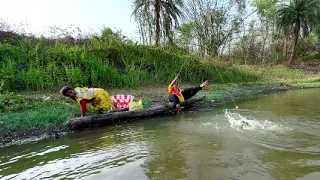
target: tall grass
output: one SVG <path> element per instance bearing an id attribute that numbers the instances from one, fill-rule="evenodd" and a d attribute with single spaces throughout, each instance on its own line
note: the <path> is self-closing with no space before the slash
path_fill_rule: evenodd
<path id="1" fill-rule="evenodd" d="M 0 44 L 0 78 L 5 80 L 8 89 L 13 90 L 38 90 L 57 89 L 62 85 L 78 86 L 113 87 L 134 87 L 149 84 L 155 84 L 168 83 L 175 76 L 183 65 L 183 69 L 181 78 L 182 82 L 197 83 L 206 79 L 212 80 L 216 83 L 221 83 L 222 81 L 217 72 L 216 67 L 223 78 L 224 82 L 251 82 L 259 79 L 256 75 L 233 68 L 228 68 L 210 63 L 202 63 L 198 58 L 179 52 L 169 52 L 161 48 L 150 46 L 138 45 L 130 41 L 124 41 L 117 39 L 113 36 L 104 36 L 100 37 L 94 37 L 81 44 L 75 44 L 61 43 L 60 41 L 47 39 L 43 37 L 39 38 L 28 38 L 20 39 L 18 43 L 10 44 L 6 43 Z"/>

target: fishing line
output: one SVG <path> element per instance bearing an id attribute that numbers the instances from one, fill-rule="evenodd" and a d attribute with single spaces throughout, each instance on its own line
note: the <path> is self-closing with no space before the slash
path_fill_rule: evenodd
<path id="1" fill-rule="evenodd" d="M 232 96 L 232 95 L 227 92 L 227 93 L 230 97 L 233 103 L 234 103 L 235 109 L 238 109 L 238 107 L 235 102 Z M 215 63 L 214 66 L 220 78 L 224 84 L 226 84 L 223 79 L 216 66 L 215 67 Z"/>
<path id="2" fill-rule="evenodd" d="M 235 109 L 238 109 L 238 107 L 235 102 L 232 96 L 232 95 L 227 92 L 227 93 L 230 97 L 235 107 Z M 226 84 L 223 79 L 216 66 L 215 67 L 215 63 L 214 65 L 215 69 L 217 72 L 220 78 L 224 84 Z M 185 60 L 181 67 L 179 72 L 180 74 L 186 62 Z"/>

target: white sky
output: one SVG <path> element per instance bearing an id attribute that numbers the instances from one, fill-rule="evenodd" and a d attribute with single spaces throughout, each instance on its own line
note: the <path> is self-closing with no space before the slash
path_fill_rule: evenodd
<path id="1" fill-rule="evenodd" d="M 30 32 L 36 34 L 42 34 L 47 33 L 50 27 L 56 26 L 60 28 L 67 28 L 73 25 L 80 28 L 84 32 L 93 32 L 92 31 L 99 33 L 102 27 L 105 26 L 115 29 L 122 30 L 125 35 L 133 39 L 138 40 L 139 35 L 137 34 L 136 24 L 133 19 L 130 20 L 132 11 L 131 4 L 132 6 L 131 0 L 0 0 L 0 18 L 8 23 L 17 25 L 21 23 L 28 24 L 27 32 Z"/>

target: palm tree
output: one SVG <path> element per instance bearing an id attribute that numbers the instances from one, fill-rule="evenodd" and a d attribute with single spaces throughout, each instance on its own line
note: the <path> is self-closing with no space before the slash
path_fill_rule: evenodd
<path id="1" fill-rule="evenodd" d="M 279 16 L 278 27 L 280 27 L 285 33 L 289 32 L 292 33 L 294 40 L 293 48 L 292 53 L 289 60 L 289 64 L 292 64 L 296 53 L 298 41 L 299 37 L 302 36 L 303 38 L 309 35 L 309 33 L 313 27 L 317 24 L 318 18 L 317 20 L 318 15 L 320 12 L 320 0 L 291 0 L 289 5 L 285 5 L 278 10 Z"/>
<path id="2" fill-rule="evenodd" d="M 140 35 L 142 38 L 143 43 L 151 44 L 153 32 L 153 16 L 151 12 L 153 10 L 149 9 L 152 7 L 149 0 L 134 0 L 133 3 L 133 8 L 134 10 L 131 16 L 131 17 L 134 16 L 136 21 L 138 24 L 139 31 Z M 147 34 L 148 32 L 148 36 Z"/>
<path id="3" fill-rule="evenodd" d="M 140 30 L 141 32 L 141 28 L 147 28 L 149 35 L 155 31 L 154 38 L 156 47 L 159 45 L 161 28 L 161 26 L 163 30 L 163 34 L 170 40 L 168 41 L 173 41 L 172 38 L 171 31 L 173 26 L 177 26 L 179 24 L 179 20 L 182 16 L 182 11 L 179 9 L 184 7 L 183 0 L 133 0 L 133 9 L 134 9 L 132 14 L 140 25 Z M 141 27 L 141 25 L 143 26 L 147 25 L 147 27 Z"/>

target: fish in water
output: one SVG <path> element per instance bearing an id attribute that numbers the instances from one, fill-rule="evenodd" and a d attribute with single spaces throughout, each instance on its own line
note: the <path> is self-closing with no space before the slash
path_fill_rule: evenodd
<path id="1" fill-rule="evenodd" d="M 242 128 L 247 127 L 251 127 L 251 126 L 248 122 L 242 121 L 241 122 L 241 126 L 240 127 Z"/>
<path id="2" fill-rule="evenodd" d="M 55 139 L 59 139 L 60 138 L 60 134 L 59 133 L 55 133 L 54 138 Z"/>

